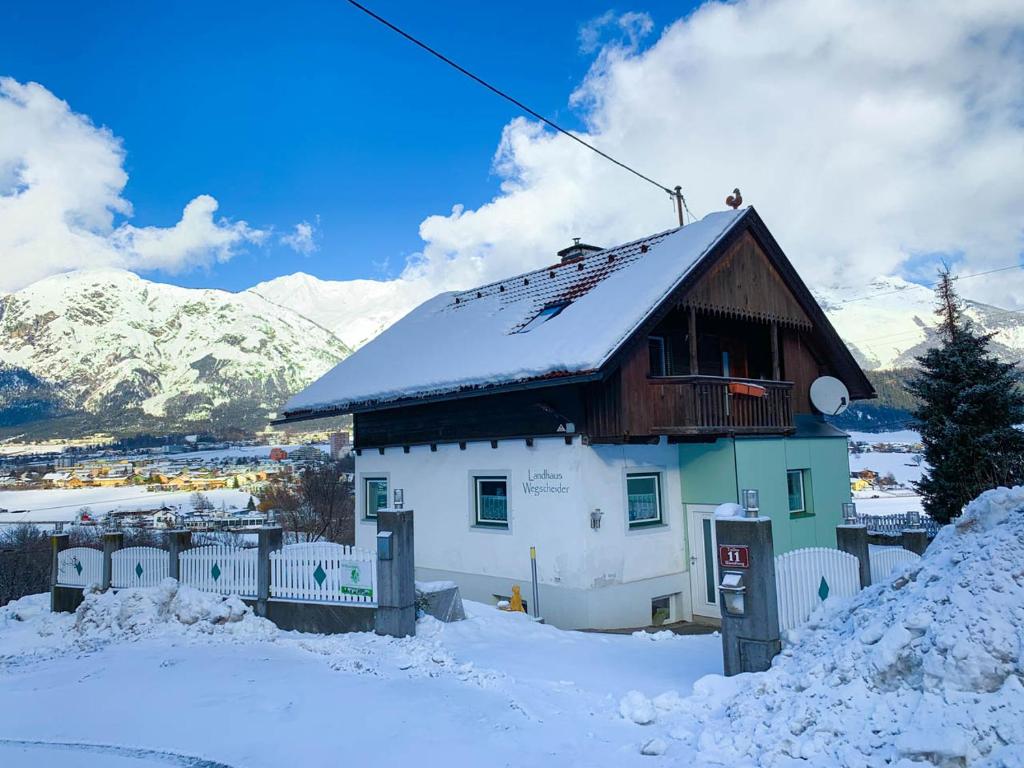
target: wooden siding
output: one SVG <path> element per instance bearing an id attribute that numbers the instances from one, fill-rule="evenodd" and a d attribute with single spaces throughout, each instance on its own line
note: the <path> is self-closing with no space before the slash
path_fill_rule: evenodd
<path id="1" fill-rule="evenodd" d="M 783 329 L 780 333 L 782 340 L 782 355 L 783 377 L 788 380 L 794 382 L 793 393 L 793 413 L 808 414 L 815 412 L 810 403 L 809 392 L 811 383 L 821 375 L 838 375 L 821 362 L 819 355 L 813 348 L 809 334 L 792 329 Z"/>
<path id="2" fill-rule="evenodd" d="M 779 322 L 783 324 L 810 329 L 811 321 L 780 275 L 750 233 L 746 232 L 718 259 L 714 261 L 696 284 L 686 292 L 682 303 L 704 311 L 729 316 Z"/>
<path id="3" fill-rule="evenodd" d="M 560 434 L 559 426 L 571 421 L 579 433 L 584 431 L 585 414 L 580 385 L 562 385 L 500 394 L 471 397 L 358 413 L 353 416 L 354 446 L 359 449 L 389 446 Z"/>

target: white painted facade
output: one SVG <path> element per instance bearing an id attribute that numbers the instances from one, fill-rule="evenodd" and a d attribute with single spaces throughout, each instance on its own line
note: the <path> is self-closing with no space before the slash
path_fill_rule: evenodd
<path id="1" fill-rule="evenodd" d="M 374 548 L 376 521 L 366 517 L 366 478 L 387 478 L 389 498 L 396 487 L 404 490 L 404 507 L 414 509 L 417 578 L 424 580 L 447 579 L 458 583 L 465 598 L 487 602 L 510 595 L 513 583 L 520 585 L 525 601 L 531 598 L 530 546 L 537 546 L 540 614 L 552 625 L 571 628 L 608 628 L 645 626 L 651 623 L 653 599 L 671 596 L 669 620 L 691 619 L 691 591 L 677 447 L 663 440 L 659 445 L 587 445 L 576 435 L 568 445 L 565 438 L 536 438 L 531 447 L 522 439 L 467 442 L 408 448 L 364 449 L 356 459 L 356 547 Z M 662 523 L 648 527 L 630 528 L 627 517 L 626 483 L 629 472 L 659 472 Z M 508 490 L 508 526 L 505 530 L 475 524 L 475 476 L 505 476 Z M 591 512 L 601 510 L 600 529 L 591 528 Z"/>

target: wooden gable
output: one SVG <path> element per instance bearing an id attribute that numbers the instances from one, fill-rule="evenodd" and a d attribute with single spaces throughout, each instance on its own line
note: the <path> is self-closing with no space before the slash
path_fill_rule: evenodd
<path id="1" fill-rule="evenodd" d="M 810 330 L 812 322 L 778 271 L 749 231 L 745 231 L 721 256 L 713 261 L 705 273 L 681 297 L 680 304 L 705 312 L 722 316 L 776 322 L 781 325 Z"/>

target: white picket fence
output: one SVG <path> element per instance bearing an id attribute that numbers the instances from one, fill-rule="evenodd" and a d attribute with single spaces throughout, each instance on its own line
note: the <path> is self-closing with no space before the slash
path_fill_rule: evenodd
<path id="1" fill-rule="evenodd" d="M 376 552 L 337 544 L 317 542 L 286 545 L 281 550 L 270 553 L 271 574 L 270 595 L 275 598 L 335 603 L 375 604 L 377 592 Z"/>
<path id="2" fill-rule="evenodd" d="M 880 583 L 888 578 L 897 567 L 919 560 L 920 555 L 900 547 L 869 545 L 869 557 L 871 578 L 872 584 Z"/>
<path id="3" fill-rule="evenodd" d="M 179 575 L 181 583 L 186 584 L 203 591 L 227 595 L 231 594 L 255 598 L 257 593 L 257 574 L 258 552 L 257 548 L 245 548 L 222 545 L 211 545 L 194 548 L 183 552 L 179 557 Z"/>
<path id="4" fill-rule="evenodd" d="M 113 588 L 148 587 L 156 586 L 169 575 L 169 552 L 159 548 L 142 546 L 123 548 L 112 553 L 112 584 Z"/>
<path id="5" fill-rule="evenodd" d="M 58 566 L 56 583 L 61 586 L 84 587 L 94 584 L 102 584 L 103 558 L 103 552 L 97 549 L 82 547 L 74 547 L 63 550 L 58 553 Z"/>
<path id="6" fill-rule="evenodd" d="M 859 563 L 855 556 L 835 549 L 814 547 L 787 552 L 775 558 L 776 583 L 778 600 L 780 629 L 784 632 L 805 623 L 816 607 L 829 597 L 851 597 L 860 590 Z"/>

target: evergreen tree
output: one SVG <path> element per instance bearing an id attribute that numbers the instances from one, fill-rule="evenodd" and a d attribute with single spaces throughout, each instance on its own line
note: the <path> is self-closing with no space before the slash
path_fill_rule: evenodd
<path id="1" fill-rule="evenodd" d="M 942 270 L 937 288 L 940 343 L 917 359 L 921 370 L 908 382 L 907 389 L 921 402 L 913 413 L 921 433 L 925 459 L 931 468 L 916 485 L 927 513 L 942 524 L 959 515 L 964 505 L 984 490 L 1024 483 L 1024 433 L 1015 426 L 1024 423 L 1024 392 L 1021 388 L 1021 374 L 1013 364 L 1002 363 L 986 349 L 992 334 L 977 334 L 965 316 L 948 270 Z"/>
<path id="2" fill-rule="evenodd" d="M 253 497 L 250 495 L 247 505 L 247 511 L 256 511 L 256 505 Z"/>

